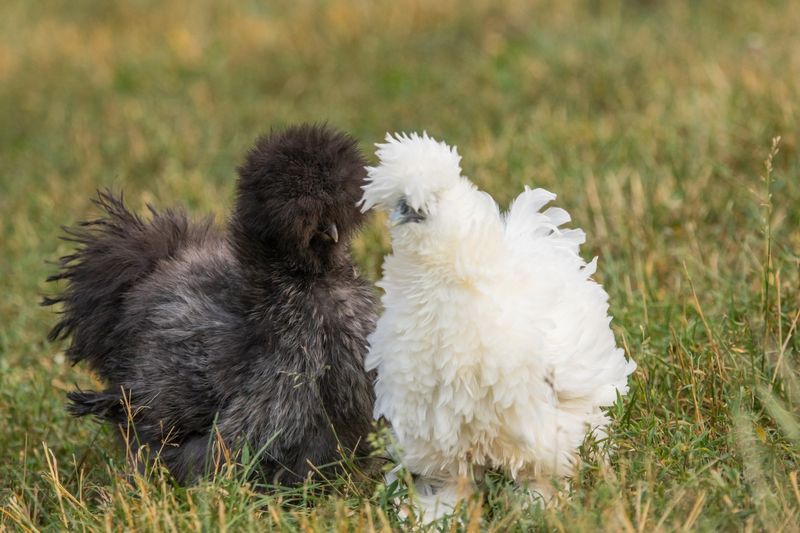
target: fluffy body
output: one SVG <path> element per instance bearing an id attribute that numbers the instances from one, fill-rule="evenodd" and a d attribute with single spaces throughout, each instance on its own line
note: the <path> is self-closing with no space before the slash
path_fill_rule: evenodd
<path id="1" fill-rule="evenodd" d="M 434 516 L 455 503 L 457 480 L 487 468 L 500 470 L 549 497 L 552 478 L 562 478 L 571 474 L 578 448 L 589 432 L 602 433 L 609 420 L 602 409 L 627 391 L 627 377 L 636 367 L 616 345 L 610 324 L 606 291 L 591 279 L 597 260 L 587 263 L 578 254 L 585 233 L 560 227 L 571 219 L 564 209 L 543 207 L 556 197 L 543 189 L 525 190 L 503 215 L 494 200 L 461 175 L 457 151 L 424 135 L 390 137 L 378 147 L 379 166 L 369 168 L 363 199 L 364 208 L 376 206 L 391 212 L 393 250 L 383 263 L 384 311 L 370 340 L 367 370 L 377 370 L 375 417 L 384 417 L 392 424 L 403 466 L 426 479 L 442 497 L 422 499 L 423 506 L 438 506 Z"/>
<path id="2" fill-rule="evenodd" d="M 77 391 L 70 394 L 72 414 L 93 415 L 126 426 L 129 403 L 138 446 L 146 445 L 185 484 L 212 473 L 219 450 L 217 434 L 234 456 L 246 446 L 261 456 L 256 469 L 267 482 L 296 483 L 310 474 L 309 463 L 321 467 L 341 459 L 341 450 L 356 453 L 370 429 L 374 395 L 364 364 L 367 334 L 374 328 L 376 302 L 369 285 L 358 276 L 348 254 L 348 240 L 363 218 L 355 206 L 364 177 L 363 160 L 352 138 L 322 126 L 298 126 L 261 138 L 240 168 L 236 204 L 227 228 L 215 228 L 210 221 L 191 224 L 181 210 L 153 211 L 148 222 L 126 210 L 121 198 L 102 191 L 96 201 L 106 215 L 67 232 L 79 246 L 75 254 L 61 259 L 62 271 L 50 279 L 68 281 L 63 294 L 45 301 L 46 305 L 63 302 L 63 317 L 50 334 L 51 339 L 72 337 L 67 353 L 73 362 L 85 361 L 107 383 L 104 391 Z"/>

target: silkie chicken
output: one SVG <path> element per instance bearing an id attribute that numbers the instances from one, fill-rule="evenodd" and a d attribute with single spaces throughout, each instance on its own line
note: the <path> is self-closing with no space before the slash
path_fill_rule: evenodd
<path id="1" fill-rule="evenodd" d="M 86 361 L 105 383 L 105 391 L 72 391 L 70 410 L 75 416 L 90 415 L 121 425 L 135 451 L 146 445 L 151 458 L 158 456 L 180 483 L 191 483 L 216 472 L 224 450 L 237 459 L 246 445 L 258 459 L 253 469 L 264 483 L 296 484 L 316 469 L 337 462 L 344 453 L 359 453 L 372 426 L 373 394 L 372 379 L 364 369 L 368 333 L 374 328 L 377 302 L 370 285 L 359 277 L 349 256 L 349 241 L 364 217 L 357 205 L 366 173 L 362 156 L 353 138 L 326 126 L 302 125 L 271 133 L 259 140 L 239 168 L 236 201 L 227 228 L 217 229 L 211 222 L 189 223 L 183 210 L 153 211 L 149 222 L 126 210 L 121 197 L 101 191 L 96 202 L 106 215 L 68 231 L 68 239 L 78 243 L 77 252 L 61 259 L 61 272 L 50 278 L 67 282 L 63 293 L 43 303 L 63 305 L 63 315 L 50 334 L 51 340 L 72 337 L 67 353 L 73 363 Z"/>
<path id="2" fill-rule="evenodd" d="M 610 420 L 602 409 L 627 392 L 627 379 L 636 367 L 616 345 L 608 314 L 607 293 L 591 277 L 596 268 L 596 259 L 587 264 L 578 253 L 586 235 L 580 230 L 560 227 L 571 219 L 562 208 L 541 209 L 556 197 L 545 189 L 524 190 L 506 214 L 501 214 L 495 201 L 462 176 L 458 151 L 425 135 L 409 134 L 386 137 L 386 143 L 377 145 L 378 166 L 369 167 L 361 208 L 378 208 L 389 212 L 393 252 L 384 259 L 382 281 L 384 311 L 370 337 L 367 371 L 377 370 L 375 415 L 390 422 L 401 464 L 419 479 L 415 482 L 420 514 L 429 521 L 450 512 L 456 502 L 470 492 L 477 477 L 488 470 L 500 471 L 547 501 L 556 493 L 552 482 L 570 476 L 580 446 L 589 433 L 602 434 Z"/>

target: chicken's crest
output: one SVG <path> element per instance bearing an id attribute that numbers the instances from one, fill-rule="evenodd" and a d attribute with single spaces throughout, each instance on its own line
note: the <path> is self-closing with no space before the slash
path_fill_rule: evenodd
<path id="1" fill-rule="evenodd" d="M 353 138 L 326 126 L 306 124 L 275 132 L 260 138 L 238 170 L 240 177 L 237 189 L 237 200 L 232 222 L 234 244 L 246 260 L 258 263 L 277 256 L 300 271 L 315 273 L 324 271 L 342 255 L 344 244 L 363 221 L 363 215 L 356 205 L 365 179 L 365 162 Z"/>
<path id="2" fill-rule="evenodd" d="M 391 135 L 387 133 L 384 143 L 376 143 L 380 166 L 367 167 L 368 175 L 361 204 L 363 211 L 378 207 L 388 210 L 396 208 L 401 201 L 416 212 L 423 214 L 434 208 L 437 197 L 442 191 L 450 188 L 462 180 L 460 164 L 461 158 L 456 149 L 434 139 L 423 132 L 422 136 L 416 133 Z"/>

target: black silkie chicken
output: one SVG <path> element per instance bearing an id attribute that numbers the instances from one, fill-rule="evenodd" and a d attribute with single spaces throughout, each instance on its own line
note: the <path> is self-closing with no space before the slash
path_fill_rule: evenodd
<path id="1" fill-rule="evenodd" d="M 50 334 L 50 340 L 72 337 L 67 353 L 73 363 L 85 360 L 107 385 L 104 391 L 76 391 L 69 394 L 73 416 L 92 415 L 126 427 L 131 413 L 138 447 L 146 444 L 181 483 L 190 483 L 212 472 L 213 461 L 219 459 L 217 431 L 226 448 L 238 453 L 245 446 L 259 455 L 258 469 L 265 482 L 291 484 L 300 482 L 316 467 L 340 460 L 339 443 L 346 453 L 359 453 L 371 426 L 374 397 L 371 378 L 364 369 L 367 340 L 376 320 L 376 301 L 368 283 L 358 276 L 348 253 L 349 240 L 363 219 L 357 206 L 365 176 L 363 158 L 353 138 L 325 126 L 300 125 L 260 138 L 240 168 L 234 211 L 225 230 L 215 228 L 210 221 L 190 223 L 182 210 L 152 211 L 152 219 L 146 222 L 126 209 L 121 198 L 102 191 L 95 202 L 106 212 L 103 218 L 82 223 L 66 237 L 78 243 L 77 252 L 60 260 L 61 270 L 49 280 L 66 280 L 65 291 L 43 304 L 63 303 L 63 315 Z"/>

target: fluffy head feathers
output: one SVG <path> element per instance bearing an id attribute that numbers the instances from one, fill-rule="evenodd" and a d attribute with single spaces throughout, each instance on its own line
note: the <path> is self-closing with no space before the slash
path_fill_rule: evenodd
<path id="1" fill-rule="evenodd" d="M 442 142 L 437 141 L 423 132 L 422 137 L 416 133 L 391 135 L 387 133 L 385 143 L 378 143 L 376 153 L 380 161 L 379 166 L 367 168 L 368 176 L 362 201 L 362 211 L 377 206 L 389 210 L 395 208 L 402 199 L 416 211 L 426 211 L 432 208 L 438 193 L 461 180 L 460 157 L 455 149 Z"/>
<path id="2" fill-rule="evenodd" d="M 353 138 L 328 126 L 303 124 L 271 133 L 259 139 L 239 168 L 236 208 L 232 219 L 236 246 L 239 250 L 251 256 L 255 253 L 277 255 L 301 270 L 320 272 L 364 219 L 357 206 L 365 176 L 365 162 Z"/>
<path id="3" fill-rule="evenodd" d="M 441 278 L 458 283 L 474 281 L 483 271 L 481 256 L 496 247 L 503 237 L 502 219 L 495 203 L 489 195 L 481 192 L 466 178 L 461 175 L 460 158 L 456 149 L 425 134 L 387 134 L 387 142 L 378 146 L 379 165 L 368 169 L 368 183 L 364 186 L 363 209 L 376 207 L 390 212 L 390 217 L 393 251 L 392 260 L 424 265 Z"/>

